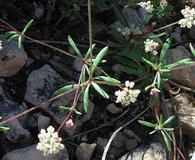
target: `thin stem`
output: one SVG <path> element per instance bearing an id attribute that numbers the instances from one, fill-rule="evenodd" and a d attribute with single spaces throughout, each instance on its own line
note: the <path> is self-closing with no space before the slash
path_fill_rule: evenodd
<path id="1" fill-rule="evenodd" d="M 90 63 L 92 64 L 93 53 L 91 52 L 93 52 L 92 49 L 92 11 L 91 0 L 88 0 L 88 25 L 89 29 L 88 27 L 89 33 L 89 40 L 90 54 Z"/>
<path id="2" fill-rule="evenodd" d="M 159 31 L 167 28 L 175 25 L 179 23 L 178 22 L 177 20 L 176 22 L 172 23 L 157 29 L 153 30 L 153 32 L 158 32 Z"/>

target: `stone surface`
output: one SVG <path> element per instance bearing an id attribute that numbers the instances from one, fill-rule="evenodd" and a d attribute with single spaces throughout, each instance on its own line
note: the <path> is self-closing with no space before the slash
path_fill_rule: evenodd
<path id="1" fill-rule="evenodd" d="M 65 81 L 61 76 L 48 65 L 44 65 L 44 66 L 37 70 L 34 70 L 29 76 L 27 80 L 27 89 L 25 95 L 25 100 L 33 104 L 34 105 L 38 105 L 43 102 L 49 99 L 49 98 L 54 92 L 57 88 L 58 85 L 62 85 Z"/>
<path id="2" fill-rule="evenodd" d="M 78 148 L 77 146 L 76 153 L 77 160 L 90 160 L 94 150 L 96 146 L 96 144 L 95 143 L 89 144 L 85 143 L 81 143 L 79 146 Z"/>
<path id="3" fill-rule="evenodd" d="M 166 151 L 160 144 L 156 143 L 151 143 L 150 145 L 144 146 L 140 146 L 140 147 L 133 150 L 128 153 L 119 159 L 120 160 L 166 160 L 167 158 Z"/>
<path id="4" fill-rule="evenodd" d="M 36 150 L 36 145 L 32 145 L 34 146 L 30 146 L 25 148 L 14 150 L 10 152 L 3 156 L 2 160 L 43 160 L 43 154 L 40 151 Z M 56 154 L 51 155 L 46 157 L 44 157 L 44 160 L 69 160 L 69 158 L 68 153 L 66 148 L 65 148 Z"/>
<path id="5" fill-rule="evenodd" d="M 3 43 L 3 48 L 4 49 L 0 50 L 0 77 L 10 77 L 18 73 L 21 69 L 25 63 L 26 59 L 27 59 L 27 55 L 25 51 L 21 48 L 18 48 L 18 43 L 15 41 L 11 41 L 7 42 L 7 41 Z"/>
<path id="6" fill-rule="evenodd" d="M 195 40 L 195 26 L 194 26 L 189 30 L 188 35 L 191 39 Z"/>
<path id="7" fill-rule="evenodd" d="M 83 65 L 83 61 L 79 59 L 75 59 L 73 63 L 73 67 L 75 71 L 80 72 L 81 72 L 82 67 Z"/>
<path id="8" fill-rule="evenodd" d="M 38 117 L 38 130 L 44 129 L 48 127 L 50 123 L 51 119 L 51 118 L 41 115 Z"/>
<path id="9" fill-rule="evenodd" d="M 171 78 L 179 83 L 192 88 L 195 88 L 195 66 L 190 66 L 192 67 L 186 67 L 172 71 L 173 75 L 173 78 Z M 192 59 L 192 54 L 183 46 L 179 46 L 173 49 L 170 49 L 167 54 L 166 60 L 167 62 L 167 64 L 172 64 L 170 63 L 176 62 L 183 59 L 188 58 Z"/>
<path id="10" fill-rule="evenodd" d="M 133 25 L 136 27 L 140 25 L 142 20 L 141 19 L 138 14 L 136 10 L 131 8 L 126 8 L 122 10 L 122 12 L 128 24 Z"/>
<path id="11" fill-rule="evenodd" d="M 173 98 L 174 102 L 175 103 L 171 103 L 169 102 L 168 104 L 171 108 L 173 105 L 177 105 L 176 108 L 178 108 L 178 114 L 180 121 L 182 129 L 183 134 L 189 136 L 189 138 L 194 139 L 195 135 L 195 108 L 193 100 L 194 98 L 191 97 L 184 93 L 181 93 L 179 94 Z"/>
<path id="12" fill-rule="evenodd" d="M 114 114 L 122 112 L 122 108 L 118 108 L 114 103 L 110 104 L 109 104 L 106 109 L 111 113 Z"/>
<path id="13" fill-rule="evenodd" d="M 182 40 L 180 33 L 174 32 L 172 32 L 171 35 L 173 38 L 175 42 L 180 43 Z"/>
<path id="14" fill-rule="evenodd" d="M 97 145 L 98 145 L 103 148 L 105 147 L 108 141 L 108 139 L 106 138 L 98 137 L 97 140 Z"/>
<path id="15" fill-rule="evenodd" d="M 15 119 L 6 124 L 7 127 L 8 125 L 10 129 L 6 132 L 5 133 L 6 136 L 8 140 L 9 140 L 14 143 L 21 142 L 19 143 L 24 143 L 29 142 L 29 141 L 31 138 L 31 134 L 28 130 L 24 129 L 22 125 L 21 124 L 18 119 Z"/>

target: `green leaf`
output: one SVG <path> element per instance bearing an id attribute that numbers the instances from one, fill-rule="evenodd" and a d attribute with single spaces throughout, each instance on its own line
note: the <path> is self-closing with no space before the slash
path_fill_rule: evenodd
<path id="1" fill-rule="evenodd" d="M 95 69 L 102 60 L 105 55 L 108 51 L 108 46 L 107 46 L 103 48 L 98 54 L 94 60 L 92 67 L 92 73 L 93 73 Z"/>
<path id="2" fill-rule="evenodd" d="M 193 56 L 195 56 L 195 49 L 193 47 L 191 43 L 190 42 L 189 46 Z"/>
<path id="3" fill-rule="evenodd" d="M 139 70 L 141 69 L 136 68 L 132 68 L 124 66 L 120 66 L 120 70 L 125 73 L 132 75 L 135 75 L 139 77 L 143 75 L 143 71 Z"/>
<path id="4" fill-rule="evenodd" d="M 151 128 L 155 128 L 156 126 L 157 125 L 150 122 L 141 120 L 138 120 L 139 123 L 143 125 Z"/>
<path id="5" fill-rule="evenodd" d="M 160 54 L 159 62 L 164 63 L 166 55 L 170 47 L 171 42 L 170 38 L 168 38 L 165 43 L 164 43 L 162 48 Z"/>
<path id="6" fill-rule="evenodd" d="M 97 84 L 93 82 L 92 81 L 92 85 L 97 92 L 103 97 L 107 99 L 109 98 L 108 94 Z"/>
<path id="7" fill-rule="evenodd" d="M 9 130 L 11 128 L 8 127 L 0 126 L 0 131 L 3 131 L 4 132 Z"/>
<path id="8" fill-rule="evenodd" d="M 62 87 L 61 88 L 54 92 L 53 96 L 56 96 L 65 92 L 74 88 L 76 85 L 66 85 Z"/>
<path id="9" fill-rule="evenodd" d="M 168 69 L 159 69 L 159 71 L 163 73 L 164 72 L 170 72 L 170 70 Z"/>
<path id="10" fill-rule="evenodd" d="M 152 35 L 147 38 L 149 39 L 156 39 L 161 37 L 165 35 L 166 35 L 165 32 L 155 35 Z"/>
<path id="11" fill-rule="evenodd" d="M 163 128 L 163 130 L 169 131 L 173 131 L 175 129 L 173 128 Z"/>
<path id="12" fill-rule="evenodd" d="M 163 121 L 163 126 L 167 125 L 169 123 L 174 119 L 175 119 L 175 116 L 174 115 L 170 117 L 164 122 Z"/>
<path id="13" fill-rule="evenodd" d="M 33 23 L 33 19 L 31 19 L 24 28 L 22 32 L 23 35 L 29 28 L 32 24 Z"/>
<path id="14" fill-rule="evenodd" d="M 11 36 L 16 35 L 18 36 L 17 32 L 13 31 L 9 31 L 9 32 L 4 33 L 3 38 L 3 40 L 8 40 Z"/>
<path id="15" fill-rule="evenodd" d="M 142 56 L 143 61 L 150 66 L 154 68 L 155 68 L 155 65 L 151 62 L 143 57 Z"/>
<path id="16" fill-rule="evenodd" d="M 21 48 L 22 48 L 22 37 L 20 35 L 18 38 L 18 47 Z"/>
<path id="17" fill-rule="evenodd" d="M 10 41 L 15 38 L 20 37 L 18 34 L 13 34 L 15 35 L 10 35 L 12 36 L 8 37 L 8 41 Z"/>
<path id="18" fill-rule="evenodd" d="M 160 72 L 157 72 L 157 84 L 158 90 L 160 88 L 161 84 L 161 79 Z"/>
<path id="19" fill-rule="evenodd" d="M 114 84 L 118 84 L 122 83 L 118 80 L 114 78 L 103 76 L 99 76 L 94 78 L 95 80 L 99 80 L 103 81 Z"/>
<path id="20" fill-rule="evenodd" d="M 156 132 L 158 131 L 156 130 L 154 130 L 149 133 L 150 135 L 155 133 Z"/>
<path id="21" fill-rule="evenodd" d="M 167 136 L 164 132 L 165 131 L 161 131 L 161 133 L 163 137 L 168 150 L 169 151 L 171 151 L 171 145 L 170 141 Z"/>
<path id="22" fill-rule="evenodd" d="M 187 65 L 195 63 L 195 62 L 188 58 L 180 60 L 179 61 L 168 65 L 166 66 L 169 68 L 175 68 L 181 66 Z"/>
<path id="23" fill-rule="evenodd" d="M 85 59 L 89 59 L 90 57 L 90 47 L 85 55 Z M 92 47 L 92 51 L 93 51 L 96 45 L 97 44 L 93 44 Z"/>
<path id="24" fill-rule="evenodd" d="M 154 87 L 154 85 L 152 83 L 150 86 L 149 84 L 146 88 L 145 86 L 145 91 L 148 91 L 149 89 Z"/>
<path id="25" fill-rule="evenodd" d="M 83 100 L 84 106 L 84 110 L 87 114 L 88 111 L 89 103 L 89 91 L 90 83 L 86 88 L 84 92 Z"/>
<path id="26" fill-rule="evenodd" d="M 71 46 L 80 58 L 81 56 L 82 58 L 81 52 L 80 52 L 72 38 L 69 36 L 68 35 L 68 40 Z"/>

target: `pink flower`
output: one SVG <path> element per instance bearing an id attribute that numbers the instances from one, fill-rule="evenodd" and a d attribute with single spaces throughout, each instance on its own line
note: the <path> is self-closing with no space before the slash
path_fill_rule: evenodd
<path id="1" fill-rule="evenodd" d="M 161 91 L 156 88 L 152 88 L 150 91 L 150 95 L 153 96 L 157 95 L 157 94 Z"/>
<path id="2" fill-rule="evenodd" d="M 70 119 L 66 122 L 65 126 L 68 128 L 73 128 L 74 127 L 74 123 L 73 123 L 72 119 Z"/>

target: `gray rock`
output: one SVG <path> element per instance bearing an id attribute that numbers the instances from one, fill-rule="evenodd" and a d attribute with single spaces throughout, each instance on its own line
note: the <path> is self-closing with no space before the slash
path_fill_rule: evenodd
<path id="1" fill-rule="evenodd" d="M 49 99 L 49 98 L 54 92 L 57 88 L 57 86 L 62 84 L 66 81 L 56 72 L 48 65 L 44 65 L 44 66 L 37 70 L 34 70 L 29 76 L 27 80 L 27 89 L 25 95 L 25 100 L 33 104 L 34 105 L 38 105 L 43 102 Z"/>
<path id="2" fill-rule="evenodd" d="M 7 41 L 3 43 L 3 48 L 4 49 L 0 50 L 0 77 L 10 77 L 18 73 L 24 65 L 27 58 L 27 54 L 26 53 L 22 48 L 18 48 L 18 43 L 15 41 L 11 41 L 7 42 Z"/>
<path id="3" fill-rule="evenodd" d="M 175 42 L 179 43 L 183 40 L 182 39 L 180 34 L 176 32 L 172 32 L 171 35 L 173 38 Z"/>
<path id="4" fill-rule="evenodd" d="M 177 70 L 174 70 L 172 71 L 173 77 L 171 78 L 179 83 L 192 88 L 195 88 L 195 66 L 190 66 L 192 67 L 184 67 Z M 167 54 L 166 60 L 168 65 L 169 64 L 170 64 L 186 58 L 188 58 L 192 59 L 192 55 L 186 48 L 182 46 L 179 46 L 174 49 L 170 49 Z"/>
<path id="5" fill-rule="evenodd" d="M 8 140 L 9 140 L 14 143 L 20 142 L 21 143 L 25 143 L 30 141 L 32 137 L 31 138 L 31 133 L 27 130 L 23 128 L 23 127 L 19 121 L 18 119 L 15 119 L 6 124 L 8 126 L 9 126 L 10 129 L 6 132 L 5 133 L 6 136 Z"/>
<path id="6" fill-rule="evenodd" d="M 20 105 L 12 100 L 10 95 L 7 93 L 5 91 L 1 85 L 0 86 L 0 100 L 1 98 L 0 103 L 0 116 L 2 116 L 4 118 L 12 116 L 18 113 L 23 111 L 24 109 L 25 108 L 21 105 Z"/>
<path id="7" fill-rule="evenodd" d="M 83 65 L 83 61 L 79 59 L 75 59 L 73 65 L 74 70 L 78 72 L 82 72 L 81 71 Z"/>
<path id="8" fill-rule="evenodd" d="M 105 108 L 109 111 L 109 112 L 113 114 L 120 113 L 122 112 L 122 108 L 118 108 L 114 103 L 110 104 Z"/>
<path id="9" fill-rule="evenodd" d="M 176 32 L 180 34 L 182 33 L 182 29 L 180 27 L 177 27 L 173 30 Z"/>
<path id="10" fill-rule="evenodd" d="M 25 148 L 14 150 L 10 152 L 3 156 L 2 160 L 43 160 L 43 156 L 42 152 L 41 152 L 36 149 L 36 145 L 32 145 L 34 146 L 30 146 Z M 50 155 L 46 157 L 44 157 L 44 160 L 69 160 L 69 156 L 66 148 L 64 148 L 64 149 L 60 151 L 56 154 Z"/>
<path id="11" fill-rule="evenodd" d="M 89 144 L 85 143 L 81 143 L 79 146 L 78 148 L 77 146 L 76 153 L 77 160 L 90 160 L 94 150 L 96 146 L 96 144 L 95 143 Z"/>
<path id="12" fill-rule="evenodd" d="M 34 14 L 37 19 L 41 19 L 39 18 L 43 17 L 44 13 L 45 13 L 45 9 L 44 6 L 40 5 L 38 7 L 37 5 L 34 11 Z"/>
<path id="13" fill-rule="evenodd" d="M 123 133 L 119 132 L 113 140 L 111 146 L 115 148 L 123 148 L 123 147 L 125 143 L 125 137 L 126 137 Z"/>
<path id="14" fill-rule="evenodd" d="M 39 115 L 38 120 L 38 130 L 41 131 L 39 130 L 44 129 L 48 127 L 50 123 L 51 119 L 51 118 L 41 115 Z"/>
<path id="15" fill-rule="evenodd" d="M 191 39 L 195 40 L 195 26 L 194 26 L 189 30 L 188 35 Z"/>
<path id="16" fill-rule="evenodd" d="M 97 140 L 97 145 L 98 145 L 103 148 L 105 147 L 108 141 L 108 139 L 106 138 L 98 137 Z"/>
<path id="17" fill-rule="evenodd" d="M 126 150 L 131 150 L 138 146 L 138 143 L 136 139 L 130 139 L 126 137 L 125 140 L 125 146 Z"/>
<path id="18" fill-rule="evenodd" d="M 166 160 L 167 158 L 166 151 L 160 144 L 156 143 L 151 143 L 150 145 L 146 146 L 140 146 L 140 147 L 133 150 L 128 153 L 119 159 L 120 160 Z"/>
<path id="19" fill-rule="evenodd" d="M 122 11 L 123 14 L 128 24 L 134 25 L 136 27 L 140 25 L 142 20 L 141 19 L 138 14 L 136 10 L 131 8 L 124 8 Z"/>

